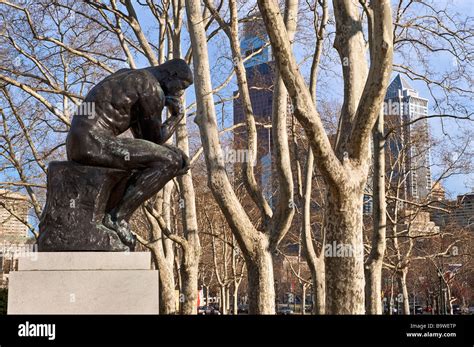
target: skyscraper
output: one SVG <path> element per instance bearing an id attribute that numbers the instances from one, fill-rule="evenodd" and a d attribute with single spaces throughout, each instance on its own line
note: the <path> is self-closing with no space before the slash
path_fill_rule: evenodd
<path id="1" fill-rule="evenodd" d="M 254 19 L 247 22 L 243 25 L 241 45 L 241 50 L 244 57 L 254 55 L 244 63 L 246 71 L 250 97 L 254 116 L 257 123 L 257 142 L 256 179 L 261 184 L 264 195 L 271 204 L 272 186 L 272 148 L 271 129 L 261 125 L 271 123 L 273 95 L 274 65 L 271 53 L 270 46 L 265 46 L 266 39 L 266 32 L 262 21 L 258 19 Z M 245 149 L 247 144 L 247 134 L 245 128 L 239 128 L 234 131 L 234 149 Z M 233 112 L 234 124 L 245 123 L 245 117 L 240 98 L 235 98 L 233 104 Z M 234 96 L 239 92 L 235 91 Z"/>
<path id="2" fill-rule="evenodd" d="M 396 174 L 401 176 L 405 180 L 404 187 L 405 198 L 419 200 L 426 198 L 430 194 L 432 186 L 430 152 L 430 141 L 428 123 L 427 119 L 428 113 L 428 100 L 419 96 L 418 92 L 399 74 L 393 79 L 386 92 L 384 109 L 386 128 L 388 122 L 391 127 L 396 128 L 399 135 L 388 140 L 389 150 L 390 154 L 400 161 L 400 165 Z M 399 157 L 403 152 L 404 158 Z"/>

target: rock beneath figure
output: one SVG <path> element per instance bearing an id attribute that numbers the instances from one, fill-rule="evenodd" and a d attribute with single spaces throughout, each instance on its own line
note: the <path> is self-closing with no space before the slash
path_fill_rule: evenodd
<path id="1" fill-rule="evenodd" d="M 104 226 L 103 221 L 105 213 L 113 207 L 124 191 L 130 172 L 122 170 L 101 167 L 85 166 L 70 161 L 66 162 L 51 162 L 48 167 L 47 192 L 47 202 L 42 214 L 39 227 L 38 250 L 43 252 L 54 251 L 128 251 L 129 247 L 123 244 L 115 231 Z"/>

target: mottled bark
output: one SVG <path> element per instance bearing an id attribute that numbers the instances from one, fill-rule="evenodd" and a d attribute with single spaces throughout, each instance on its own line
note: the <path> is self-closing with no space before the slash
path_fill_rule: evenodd
<path id="1" fill-rule="evenodd" d="M 380 111 L 390 76 L 393 51 L 390 0 L 372 1 L 369 27 L 370 37 L 371 63 L 367 79 L 362 76 L 351 82 L 354 88 L 345 89 L 344 100 L 355 104 L 355 115 L 341 114 L 341 120 L 349 119 L 347 146 L 335 153 L 332 148 L 320 117 L 315 107 L 309 90 L 298 68 L 295 58 L 292 53 L 285 26 L 277 5 L 273 0 L 258 0 L 258 5 L 270 38 L 275 59 L 286 87 L 294 105 L 296 117 L 304 129 L 314 154 L 318 168 L 328 186 L 327 205 L 325 220 L 326 243 L 334 247 L 344 247 L 352 251 L 353 256 L 332 256 L 326 258 L 326 309 L 328 313 L 364 314 L 365 310 L 364 299 L 364 280 L 362 228 L 362 206 L 363 194 L 367 178 L 370 155 L 370 135 Z M 364 45 L 360 17 L 352 17 L 358 11 L 356 2 L 349 0 L 334 1 L 335 8 L 342 5 L 344 9 L 336 14 L 336 36 L 351 35 L 350 48 L 354 52 Z M 357 69 L 358 64 L 365 64 L 365 54 L 355 54 L 344 57 L 343 63 L 350 64 Z M 350 23 L 350 27 L 345 26 L 346 21 Z M 358 85 L 365 86 L 359 91 Z"/>
<path id="2" fill-rule="evenodd" d="M 267 236 L 259 235 L 252 239 L 260 244 L 265 238 L 265 245 L 259 244 L 254 246 L 260 250 L 258 251 L 241 248 L 251 263 L 247 265 L 249 281 L 249 289 L 250 293 L 256 288 L 250 288 L 250 286 L 257 287 L 266 292 L 256 296 L 254 300 L 250 300 L 249 307 L 250 311 L 257 313 L 274 313 L 274 290 L 273 276 L 268 276 L 273 268 L 271 252 L 275 249 L 289 228 L 294 214 L 293 193 L 293 184 L 288 146 L 286 120 L 287 104 L 287 94 L 282 81 L 277 78 L 276 83 L 276 90 L 274 94 L 274 130 L 275 158 L 280 187 L 275 215 L 258 186 L 253 169 L 253 163 L 245 162 L 243 166 L 244 181 L 250 196 L 259 208 L 264 224 L 270 228 L 266 231 L 270 234 L 271 245 L 267 245 Z M 257 133 L 245 68 L 240 50 L 240 44 L 238 32 L 237 3 L 232 0 L 229 2 L 230 12 L 230 24 L 226 23 L 221 17 L 210 1 L 204 1 L 221 27 L 229 38 L 239 90 L 240 98 L 245 116 L 247 129 L 248 147 L 252 160 L 256 160 L 257 150 Z M 298 0 L 287 1 L 287 10 L 286 21 L 291 33 L 295 32 L 298 4 Z M 259 266 L 266 266 L 261 270 L 255 270 Z"/>
<path id="3" fill-rule="evenodd" d="M 308 151 L 305 176 L 305 186 L 303 199 L 304 203 L 303 208 L 303 247 L 307 263 L 311 273 L 311 277 L 313 288 L 313 314 L 325 314 L 325 276 L 324 253 L 322 248 L 318 256 L 313 243 L 311 228 L 311 207 L 312 177 L 314 158 L 311 148 Z M 323 245 L 324 243 L 324 236 L 323 238 Z"/>
<path id="4" fill-rule="evenodd" d="M 144 242 L 147 248 L 151 251 L 155 267 L 159 272 L 159 285 L 160 289 L 159 294 L 160 314 L 176 314 L 175 286 L 173 265 L 173 261 L 169 262 L 166 256 L 166 249 L 164 245 L 164 240 L 165 238 L 157 221 L 153 214 L 149 212 L 149 207 L 144 207 L 143 211 L 150 226 L 150 236 L 151 242 Z M 156 205 L 162 205 L 163 191 L 158 194 Z"/>
<path id="5" fill-rule="evenodd" d="M 183 225 L 183 230 L 184 236 L 187 242 L 187 247 L 183 248 L 183 260 L 181 268 L 184 302 L 182 306 L 182 314 L 197 314 L 198 284 L 198 280 L 199 262 L 201 250 L 196 210 L 196 201 L 191 169 L 185 174 L 178 177 L 178 182 L 180 189 L 180 206 Z M 181 39 L 182 13 L 185 5 L 180 1 L 173 1 L 173 2 L 173 30 L 171 34 L 173 53 L 173 58 L 181 58 Z M 176 145 L 189 157 L 189 139 L 186 122 L 188 117 L 184 116 L 176 128 Z M 180 100 L 184 111 L 185 100 L 183 95 Z"/>
<path id="6" fill-rule="evenodd" d="M 368 68 L 366 58 L 366 48 L 360 18 L 360 12 L 359 7 L 354 6 L 355 1 L 349 0 L 333 1 L 334 13 L 336 20 L 336 36 L 334 42 L 334 47 L 338 51 L 342 67 L 344 87 L 344 100 L 341 111 L 341 115 L 339 122 L 336 143 L 336 152 L 340 158 L 351 147 L 350 138 L 352 128 L 356 115 L 359 103 L 368 73 Z"/>
<path id="7" fill-rule="evenodd" d="M 237 315 L 238 313 L 238 294 L 239 284 L 235 284 L 234 282 L 233 291 L 233 295 L 232 293 L 233 301 L 233 307 L 232 311 L 234 315 Z"/>
<path id="8" fill-rule="evenodd" d="M 255 176 L 254 167 L 254 162 L 257 157 L 257 129 L 251 101 L 250 94 L 243 57 L 241 51 L 240 42 L 238 32 L 238 19 L 237 4 L 235 0 L 229 0 L 230 19 L 229 24 L 222 18 L 217 10 L 213 5 L 211 0 L 205 0 L 204 2 L 228 38 L 232 52 L 233 66 L 235 71 L 239 93 L 239 97 L 245 118 L 247 150 L 249 151 L 249 160 L 242 162 L 242 175 L 247 192 L 260 211 L 264 225 L 271 218 L 272 214 L 271 208 L 263 193 Z"/>
<path id="9" fill-rule="evenodd" d="M 361 314 L 365 313 L 364 301 L 365 297 L 364 288 L 364 266 L 363 261 L 362 214 L 363 188 L 359 187 L 345 190 L 343 198 L 334 191 L 329 190 L 327 198 L 327 211 L 325 217 L 326 247 L 331 248 L 331 254 L 326 254 L 325 259 L 326 291 L 326 312 L 332 314 Z"/>
<path id="10" fill-rule="evenodd" d="M 383 314 L 382 299 L 382 268 L 386 245 L 386 211 L 385 188 L 385 152 L 384 148 L 385 144 L 384 133 L 384 115 L 381 111 L 374 130 L 373 137 L 374 156 L 373 193 L 373 229 L 371 249 L 365 265 L 365 271 L 366 285 L 365 290 L 366 314 Z"/>
<path id="11" fill-rule="evenodd" d="M 305 310 L 306 302 L 306 288 L 307 290 L 306 284 L 303 283 L 302 286 L 302 294 L 301 303 L 302 307 L 301 314 L 304 315 L 306 314 Z"/>
<path id="12" fill-rule="evenodd" d="M 199 259 L 199 256 L 194 255 L 192 250 L 186 251 L 188 252 L 183 252 L 183 258 L 181 269 L 180 268 L 182 283 L 182 288 L 181 292 L 184 296 L 184 301 L 181 306 L 181 314 L 185 314 L 189 315 L 193 314 L 197 314 L 198 285 L 198 273 L 197 269 L 199 264 L 195 261 Z"/>
<path id="13" fill-rule="evenodd" d="M 277 65 L 275 72 L 272 113 L 273 162 L 277 177 L 278 186 L 275 212 L 271 222 L 270 239 L 270 249 L 275 250 L 280 242 L 288 231 L 291 225 L 295 211 L 293 178 L 288 140 L 287 114 L 288 112 L 288 94 Z M 298 11 L 298 0 L 285 0 L 285 8 L 284 21 L 287 31 L 289 40 L 293 42 L 296 30 Z"/>
<path id="14" fill-rule="evenodd" d="M 324 253 L 322 248 L 318 255 L 314 247 L 311 228 L 311 210 L 312 184 L 314 165 L 314 155 L 310 146 L 307 154 L 305 171 L 303 197 L 303 247 L 308 266 L 310 268 L 313 291 L 313 314 L 325 314 L 325 276 Z M 311 67 L 309 88 L 311 96 L 316 109 L 317 103 L 317 85 L 318 69 L 322 52 L 325 29 L 328 19 L 328 11 L 327 0 L 322 0 L 320 4 L 322 8 L 322 14 L 320 23 L 315 22 L 315 30 L 317 34 L 317 39 Z M 322 230 L 322 243 L 324 246 L 324 230 Z M 315 14 L 318 8 L 315 7 Z"/>
<path id="15" fill-rule="evenodd" d="M 245 255 L 245 259 L 248 265 L 249 289 L 251 293 L 258 289 L 259 293 L 253 297 L 248 309 L 254 313 L 271 314 L 275 313 L 274 298 L 273 268 L 269 249 L 268 238 L 256 230 L 236 195 L 225 170 L 225 165 L 220 144 L 211 82 L 207 42 L 200 2 L 190 0 L 186 0 L 187 17 L 192 49 L 197 112 L 195 121 L 199 127 L 205 157 L 208 176 L 208 184 L 232 231 L 240 247 Z"/>
<path id="16" fill-rule="evenodd" d="M 173 267 L 169 265 L 163 257 L 159 255 L 160 251 L 155 247 L 151 248 L 152 257 L 157 269 L 159 270 L 159 306 L 160 314 L 176 314 L 176 306 L 175 285 Z"/>
<path id="17" fill-rule="evenodd" d="M 403 314 L 408 315 L 410 314 L 409 297 L 407 283 L 407 277 L 408 269 L 404 268 L 398 271 L 397 272 L 397 279 L 399 287 L 399 289 L 403 297 Z"/>
<path id="18" fill-rule="evenodd" d="M 248 273 L 248 284 L 249 306 L 249 314 L 275 314 L 275 290 L 274 283 L 273 262 L 271 253 L 268 250 L 269 242 L 265 235 L 261 234 L 261 238 L 262 242 L 259 242 L 255 250 L 254 259 L 247 261 Z"/>

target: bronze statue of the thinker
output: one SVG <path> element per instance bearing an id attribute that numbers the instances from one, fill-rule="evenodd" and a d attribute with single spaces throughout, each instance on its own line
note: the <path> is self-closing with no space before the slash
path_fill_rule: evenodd
<path id="1" fill-rule="evenodd" d="M 189 168 L 188 158 L 181 150 L 165 143 L 172 135 L 184 115 L 180 101 L 185 89 L 193 83 L 192 72 L 183 59 L 173 59 L 159 66 L 140 69 L 121 69 L 102 80 L 90 90 L 83 102 L 93 104 L 93 114 L 75 114 L 66 140 L 67 157 L 73 167 L 64 169 L 54 168 L 63 179 L 69 180 L 67 171 L 81 170 L 81 166 L 89 167 L 90 175 L 95 175 L 94 166 L 105 178 L 105 171 L 99 168 L 112 169 L 106 172 L 119 172 L 120 179 L 114 179 L 121 182 L 120 189 L 112 183 L 107 186 L 111 197 L 101 197 L 104 211 L 92 212 L 93 218 L 100 214 L 101 221 L 100 232 L 110 238 L 114 238 L 113 232 L 129 250 L 135 247 L 135 238 L 128 225 L 129 219 L 139 206 L 158 192 L 173 178 L 186 172 Z M 40 250 L 69 250 L 72 246 L 60 238 L 73 236 L 56 233 L 48 233 L 48 228 L 54 228 L 52 220 L 47 214 L 55 214 L 53 203 L 59 198 L 51 196 L 48 191 L 47 205 L 41 219 L 39 243 Z M 163 123 L 161 113 L 166 106 L 170 116 Z M 56 189 L 50 177 L 53 173 L 48 171 L 48 189 Z M 129 129 L 135 138 L 117 137 Z M 71 195 L 81 195 L 81 188 L 79 186 Z M 121 250 L 128 249 L 115 246 L 113 250 Z M 73 214 L 70 218 L 78 222 Z M 92 180 L 101 180 L 98 176 Z M 97 190 L 98 196 L 102 192 Z M 87 225 L 88 221 L 81 221 Z"/>

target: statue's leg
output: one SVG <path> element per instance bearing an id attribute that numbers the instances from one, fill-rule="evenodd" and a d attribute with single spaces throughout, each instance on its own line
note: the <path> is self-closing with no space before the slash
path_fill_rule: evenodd
<path id="1" fill-rule="evenodd" d="M 104 222 L 105 225 L 114 229 L 125 244 L 129 245 L 133 248 L 135 239 L 129 229 L 128 222 L 132 215 L 140 206 L 140 205 L 160 191 L 167 183 L 175 177 L 187 171 L 188 167 L 187 158 L 182 151 L 177 148 L 165 145 L 163 146 L 147 142 L 146 146 L 137 152 L 136 143 L 131 144 L 134 146 L 127 161 L 126 166 L 130 166 L 136 168 L 127 183 L 124 194 L 117 204 L 106 216 Z M 141 168 L 145 165 L 144 169 Z"/>
<path id="2" fill-rule="evenodd" d="M 158 192 L 173 178 L 187 171 L 187 156 L 178 148 L 166 145 L 159 145 L 145 140 L 129 138 L 116 138 L 105 136 L 101 134 L 92 134 L 91 138 L 88 139 L 89 149 L 83 157 L 71 159 L 86 165 L 102 166 L 132 171 L 131 176 L 126 185 L 124 194 L 113 209 L 106 214 L 104 221 L 105 226 L 116 231 L 122 241 L 133 249 L 135 239 L 129 229 L 128 222 L 131 216 L 140 205 Z"/>
<path id="3" fill-rule="evenodd" d="M 139 208 L 140 205 L 160 191 L 168 182 L 178 175 L 183 168 L 183 160 L 176 155 L 176 159 L 171 162 L 157 162 L 151 167 L 144 170 L 135 172 L 128 181 L 126 190 L 121 200 L 111 213 L 112 217 L 119 221 L 123 220 L 128 221 L 135 210 Z"/>

